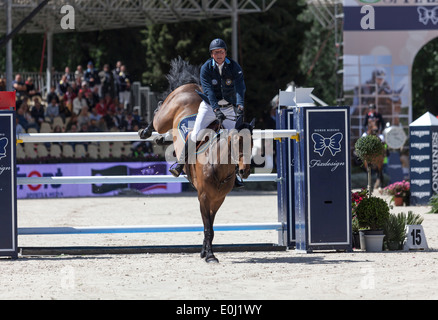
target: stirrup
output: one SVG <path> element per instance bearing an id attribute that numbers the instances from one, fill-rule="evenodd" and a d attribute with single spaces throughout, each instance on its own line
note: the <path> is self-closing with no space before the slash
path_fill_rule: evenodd
<path id="1" fill-rule="evenodd" d="M 243 182 L 239 180 L 237 174 L 235 178 L 234 187 L 232 188 L 236 189 L 240 189 L 245 187 L 244 186 Z"/>
<path id="2" fill-rule="evenodd" d="M 181 164 L 177 163 L 177 164 L 170 168 L 169 171 L 174 177 L 179 177 L 180 173 L 181 174 L 184 167 L 184 164 Z"/>

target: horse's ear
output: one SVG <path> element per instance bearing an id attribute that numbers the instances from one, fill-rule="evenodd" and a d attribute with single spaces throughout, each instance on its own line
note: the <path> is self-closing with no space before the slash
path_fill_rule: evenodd
<path id="1" fill-rule="evenodd" d="M 255 123 L 256 119 L 254 118 L 253 118 L 250 124 L 251 128 L 251 130 L 254 129 L 255 125 Z"/>

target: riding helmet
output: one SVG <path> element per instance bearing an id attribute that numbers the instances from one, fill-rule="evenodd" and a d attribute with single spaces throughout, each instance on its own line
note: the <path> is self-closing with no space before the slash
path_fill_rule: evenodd
<path id="1" fill-rule="evenodd" d="M 219 49 L 223 49 L 227 50 L 227 47 L 225 42 L 221 39 L 217 38 L 218 39 L 214 39 L 210 44 L 209 48 L 210 52 L 213 50 Z"/>

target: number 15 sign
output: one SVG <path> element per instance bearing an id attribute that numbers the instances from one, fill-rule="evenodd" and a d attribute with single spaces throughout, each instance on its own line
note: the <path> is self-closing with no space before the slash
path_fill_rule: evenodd
<path id="1" fill-rule="evenodd" d="M 422 225 L 407 225 L 406 228 L 407 239 L 405 243 L 404 248 L 405 250 L 418 249 L 423 249 L 427 251 L 428 247 L 425 234 Z"/>

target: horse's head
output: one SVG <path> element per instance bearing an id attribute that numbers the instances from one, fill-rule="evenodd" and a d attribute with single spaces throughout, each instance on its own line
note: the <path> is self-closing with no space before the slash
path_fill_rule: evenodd
<path id="1" fill-rule="evenodd" d="M 238 164 L 239 170 L 239 174 L 241 178 L 246 179 L 250 174 L 251 157 L 253 144 L 252 133 L 255 123 L 255 119 L 250 123 L 243 123 L 242 121 L 237 123 L 236 128 L 233 132 L 231 136 L 231 147 L 232 159 L 234 163 Z"/>
<path id="2" fill-rule="evenodd" d="M 367 128 L 368 128 L 367 133 L 369 135 L 377 135 L 379 130 L 378 129 L 377 119 L 368 119 L 368 123 Z"/>

